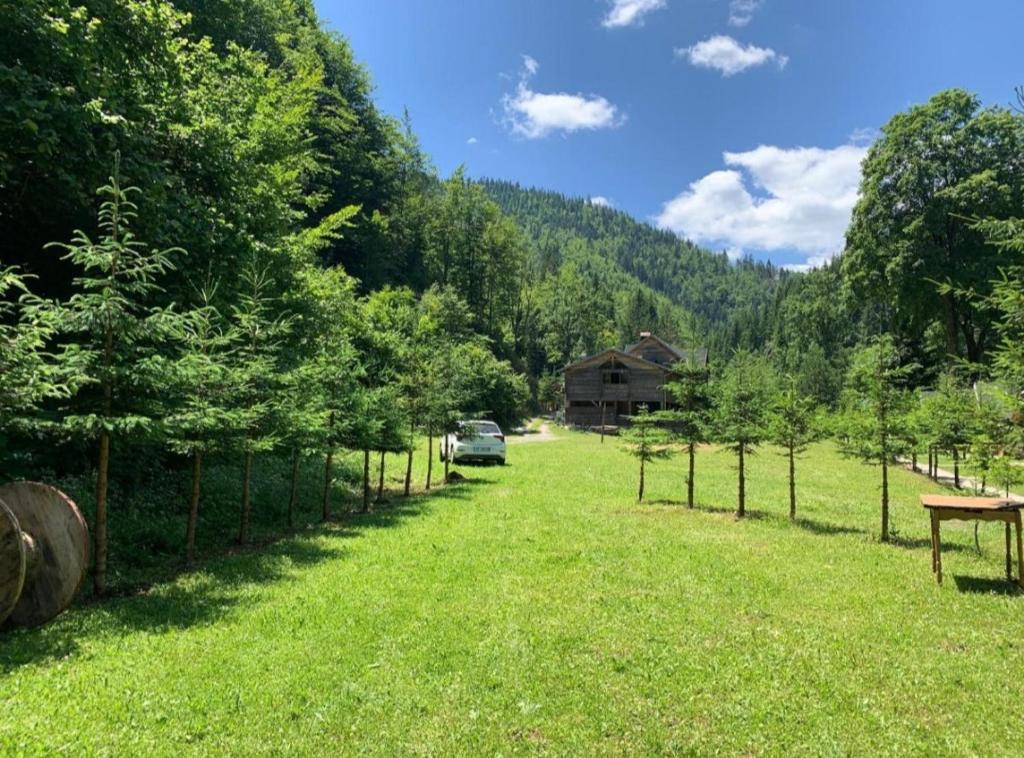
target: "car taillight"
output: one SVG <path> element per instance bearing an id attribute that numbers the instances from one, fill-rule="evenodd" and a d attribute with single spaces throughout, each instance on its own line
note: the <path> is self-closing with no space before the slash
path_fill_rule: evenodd
<path id="1" fill-rule="evenodd" d="M 499 434 L 494 436 L 500 441 L 504 443 L 505 441 L 505 437 L 503 434 Z"/>

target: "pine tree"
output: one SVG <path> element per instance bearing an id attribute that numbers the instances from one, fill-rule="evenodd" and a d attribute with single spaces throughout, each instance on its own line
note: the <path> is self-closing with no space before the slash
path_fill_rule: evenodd
<path id="1" fill-rule="evenodd" d="M 48 345 L 57 332 L 57 312 L 51 304 L 31 294 L 27 284 L 29 277 L 22 275 L 14 267 L 0 267 L 0 378 L 0 435 L 15 428 L 25 429 L 38 423 L 36 417 L 41 402 L 48 399 L 65 398 L 69 395 L 68 379 L 57 357 L 48 351 Z"/>
<path id="2" fill-rule="evenodd" d="M 98 398 L 81 390 L 76 397 L 75 411 L 64 419 L 70 431 L 98 441 L 96 505 L 94 528 L 94 590 L 99 596 L 106 592 L 108 540 L 107 513 L 110 449 L 112 440 L 150 425 L 151 420 L 135 400 L 145 395 L 142 391 L 154 378 L 147 374 L 144 358 L 150 353 L 154 342 L 173 333 L 178 317 L 171 311 L 155 307 L 152 301 L 162 290 L 158 282 L 172 267 L 171 258 L 179 249 L 154 250 L 135 237 L 132 226 L 137 219 L 137 206 L 130 198 L 141 190 L 121 185 L 118 157 L 108 184 L 97 191 L 102 200 L 98 217 L 100 236 L 95 242 L 84 231 L 76 230 L 70 243 L 52 243 L 48 246 L 66 250 L 65 257 L 82 273 L 73 280 L 77 291 L 61 308 L 61 326 L 75 345 L 68 357 L 76 372 L 76 383 L 98 388 Z"/>
<path id="3" fill-rule="evenodd" d="M 642 405 L 636 414 L 630 417 L 630 426 L 621 432 L 620 436 L 627 452 L 639 461 L 640 466 L 639 473 L 638 502 L 642 502 L 645 490 L 646 466 L 656 460 L 667 459 L 671 454 L 670 438 L 657 415 L 650 413 L 646 405 Z"/>
<path id="4" fill-rule="evenodd" d="M 171 449 L 188 456 L 191 461 L 191 482 L 186 529 L 186 563 L 191 564 L 194 560 L 200 501 L 202 468 L 205 455 L 211 452 L 229 449 L 236 444 L 245 419 L 234 398 L 238 376 L 232 361 L 232 352 L 238 347 L 240 336 L 213 305 L 216 289 L 212 284 L 200 291 L 198 305 L 184 314 L 179 335 L 180 351 L 166 368 L 172 390 L 168 399 L 169 408 L 162 422 Z"/>
<path id="5" fill-rule="evenodd" d="M 694 508 L 695 464 L 695 453 L 697 445 L 707 440 L 711 429 L 713 402 L 707 368 L 698 365 L 692 360 L 678 364 L 673 369 L 675 378 L 665 386 L 674 400 L 674 409 L 662 412 L 661 417 L 668 421 L 673 434 L 678 439 L 686 446 L 688 461 L 687 478 L 687 504 L 689 508 Z"/>
<path id="6" fill-rule="evenodd" d="M 784 448 L 788 463 L 789 493 L 789 518 L 795 521 L 797 504 L 796 493 L 796 476 L 795 463 L 797 459 L 819 435 L 815 422 L 815 411 L 813 400 L 801 393 L 797 378 L 793 376 L 786 376 L 776 396 L 770 423 L 770 433 L 772 442 Z"/>
<path id="7" fill-rule="evenodd" d="M 847 378 L 848 387 L 843 400 L 842 415 L 839 424 L 841 430 L 840 445 L 844 452 L 881 467 L 881 540 L 886 543 L 889 539 L 889 493 L 888 470 L 891 462 L 907 448 L 905 430 L 912 402 L 912 396 L 904 386 L 915 367 L 909 364 L 901 366 L 899 354 L 890 336 L 884 335 L 875 339 L 872 344 L 860 350 L 855 356 Z"/>
<path id="8" fill-rule="evenodd" d="M 768 435 L 768 419 L 772 400 L 773 390 L 767 365 L 763 360 L 745 351 L 740 351 L 733 357 L 716 386 L 716 401 L 715 426 L 717 439 L 736 453 L 738 462 L 738 484 L 737 517 L 743 517 L 746 512 L 746 458 Z"/>
<path id="9" fill-rule="evenodd" d="M 237 381 L 236 408 L 242 431 L 240 442 L 243 458 L 239 529 L 237 540 L 239 544 L 247 544 L 250 536 L 252 471 L 255 453 L 271 451 L 278 442 L 281 429 L 278 416 L 283 387 L 280 366 L 283 340 L 291 329 L 293 318 L 282 310 L 280 301 L 271 293 L 274 283 L 269 264 L 261 263 L 255 254 L 242 270 L 236 304 L 232 308 L 232 324 L 240 335 L 238 348 L 233 352 L 234 362 L 232 369 Z"/>

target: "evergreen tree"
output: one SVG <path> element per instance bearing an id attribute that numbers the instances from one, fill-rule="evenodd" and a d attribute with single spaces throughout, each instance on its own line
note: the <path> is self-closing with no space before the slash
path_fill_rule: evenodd
<path id="1" fill-rule="evenodd" d="M 152 353 L 155 341 L 172 333 L 179 319 L 172 311 L 155 307 L 152 300 L 162 290 L 159 282 L 172 267 L 171 258 L 177 249 L 154 250 L 134 236 L 133 224 L 138 217 L 137 206 L 130 198 L 141 190 L 121 185 L 118 157 L 108 183 L 97 191 L 102 200 L 98 216 L 99 238 L 95 241 L 78 229 L 69 244 L 53 243 L 81 273 L 73 280 L 77 291 L 62 307 L 59 323 L 74 347 L 72 359 L 77 374 L 75 383 L 97 389 L 98 393 L 79 391 L 73 412 L 64 420 L 71 431 L 98 441 L 96 505 L 94 528 L 94 590 L 99 596 L 106 592 L 108 538 L 107 531 L 107 504 L 111 440 L 148 426 L 151 421 L 139 400 L 154 378 L 147 373 L 144 359 Z"/>
<path id="2" fill-rule="evenodd" d="M 639 473 L 638 502 L 642 502 L 645 490 L 646 466 L 653 461 L 668 458 L 671 453 L 670 439 L 666 430 L 662 427 L 660 419 L 654 414 L 650 413 L 646 405 L 641 405 L 637 414 L 630 417 L 630 426 L 622 431 L 620 435 L 628 453 L 639 461 L 640 466 Z"/>
<path id="3" fill-rule="evenodd" d="M 3 434 L 17 427 L 21 429 L 35 425 L 40 403 L 46 400 L 68 397 L 69 389 L 58 357 L 48 352 L 48 345 L 57 332 L 56 312 L 52 305 L 31 294 L 27 284 L 28 277 L 22 275 L 13 267 L 0 267 L 0 376 L 4 377 L 0 385 L 0 457 L 3 451 Z"/>
<path id="4" fill-rule="evenodd" d="M 906 451 L 906 429 L 913 396 L 905 389 L 905 382 L 915 367 L 900 364 L 900 357 L 891 337 L 884 335 L 875 339 L 872 344 L 860 350 L 855 356 L 848 375 L 840 425 L 842 433 L 840 440 L 842 449 L 849 454 L 881 467 L 881 538 L 883 542 L 889 541 L 889 492 L 888 469 L 895 457 Z"/>
<path id="5" fill-rule="evenodd" d="M 813 399 L 801 393 L 797 378 L 792 376 L 786 376 L 782 382 L 776 397 L 770 424 L 770 431 L 772 442 L 784 448 L 788 463 L 789 493 L 789 519 L 795 520 L 797 507 L 795 461 L 818 437 Z"/>
<path id="6" fill-rule="evenodd" d="M 209 287 L 199 292 L 199 305 L 184 314 L 179 335 L 180 349 L 174 359 L 163 364 L 170 381 L 171 392 L 166 401 L 168 406 L 163 422 L 169 446 L 173 450 L 189 457 L 191 461 L 191 484 L 187 515 L 185 547 L 187 564 L 194 562 L 200 500 L 203 459 L 207 453 L 230 449 L 237 442 L 244 418 L 234 399 L 237 377 L 231 354 L 238 346 L 240 335 L 227 322 L 213 304 L 215 288 Z"/>
<path id="7" fill-rule="evenodd" d="M 737 454 L 738 464 L 738 486 L 737 517 L 744 517 L 746 510 L 746 458 L 768 435 L 768 420 L 772 402 L 773 388 L 768 365 L 763 359 L 745 351 L 739 351 L 734 356 L 716 384 L 715 430 L 717 439 Z"/>
<path id="8" fill-rule="evenodd" d="M 686 446 L 688 461 L 686 481 L 687 487 L 687 504 L 689 508 L 694 508 L 695 462 L 695 453 L 697 445 L 707 440 L 711 431 L 713 407 L 713 398 L 707 368 L 698 365 L 693 361 L 683 362 L 673 367 L 674 379 L 665 386 L 674 401 L 674 409 L 662 412 L 661 416 L 669 422 L 673 435 Z"/>
<path id="9" fill-rule="evenodd" d="M 280 299 L 273 294 L 274 281 L 269 264 L 261 262 L 254 254 L 241 272 L 237 303 L 232 308 L 233 327 L 239 334 L 239 346 L 233 353 L 234 363 L 232 370 L 236 378 L 236 408 L 242 431 L 240 443 L 243 456 L 239 529 L 237 540 L 239 544 L 247 544 L 250 538 L 252 469 L 255 453 L 272 451 L 280 439 L 280 405 L 282 401 L 283 381 L 280 363 L 284 339 L 291 329 L 293 318 L 281 310 Z"/>

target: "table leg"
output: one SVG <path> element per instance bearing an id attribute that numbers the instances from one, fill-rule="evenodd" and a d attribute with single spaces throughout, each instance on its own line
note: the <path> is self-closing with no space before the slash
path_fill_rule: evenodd
<path id="1" fill-rule="evenodd" d="M 942 584 L 942 570 L 941 547 L 941 523 L 936 513 L 934 523 L 935 558 L 936 568 L 936 576 L 938 584 Z"/>
<path id="2" fill-rule="evenodd" d="M 1022 544 L 1022 539 L 1021 530 L 1022 526 L 1021 513 L 1017 509 L 1015 518 L 1016 526 L 1016 536 L 1018 560 L 1018 584 L 1024 589 L 1024 544 Z"/>
<path id="3" fill-rule="evenodd" d="M 935 533 L 935 513 L 931 511 L 929 512 L 930 522 L 930 533 L 931 555 L 931 569 L 934 575 L 936 569 L 936 556 Z"/>
<path id="4" fill-rule="evenodd" d="M 1012 580 L 1011 542 L 1011 524 L 1008 520 L 1005 524 L 1005 549 L 1006 547 L 1005 559 L 1006 577 L 1008 581 Z"/>

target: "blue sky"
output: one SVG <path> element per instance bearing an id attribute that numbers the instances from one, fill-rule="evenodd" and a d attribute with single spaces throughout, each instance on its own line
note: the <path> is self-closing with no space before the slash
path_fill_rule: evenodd
<path id="1" fill-rule="evenodd" d="M 859 160 L 874 131 L 892 115 L 950 86 L 975 91 L 986 104 L 1007 105 L 1024 77 L 1020 30 L 1024 27 L 1024 0 L 315 0 L 322 18 L 347 37 L 374 80 L 378 105 L 396 115 L 409 108 L 417 134 L 443 175 L 464 163 L 471 176 L 503 178 L 608 203 L 709 246 L 796 266 L 819 262 L 838 251 L 857 189 Z"/>

